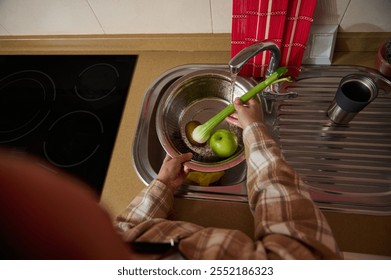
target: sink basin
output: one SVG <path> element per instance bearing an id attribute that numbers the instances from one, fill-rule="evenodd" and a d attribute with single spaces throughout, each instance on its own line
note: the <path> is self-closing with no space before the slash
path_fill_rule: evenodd
<path id="1" fill-rule="evenodd" d="M 157 108 L 160 100 L 163 94 L 173 82 L 184 75 L 200 70 L 226 70 L 228 66 L 222 65 L 184 65 L 172 69 L 164 73 L 153 82 L 145 94 L 138 125 L 133 145 L 133 160 L 135 168 L 140 178 L 145 184 L 149 184 L 156 176 L 166 154 L 158 139 L 155 120 Z M 177 196 L 204 199 L 211 199 L 247 202 L 247 194 L 245 182 L 246 178 L 246 165 L 244 161 L 236 166 L 225 171 L 225 174 L 217 183 L 212 186 L 205 187 L 193 185 L 184 185 L 177 191 Z M 249 80 L 249 85 L 255 85 L 256 81 Z"/>
<path id="2" fill-rule="evenodd" d="M 285 158 L 296 170 L 309 186 L 311 195 L 319 207 L 324 210 L 375 215 L 391 215 L 391 82 L 370 68 L 351 66 L 305 66 L 298 79 L 293 83 L 281 84 L 281 92 L 296 92 L 298 96 L 290 99 L 279 98 L 269 99 L 263 98 L 265 122 L 275 140 L 279 143 Z M 202 70 L 227 69 L 226 65 L 196 65 L 179 66 L 164 73 L 153 82 L 145 94 L 133 147 L 133 163 L 140 178 L 147 185 L 155 178 L 166 153 L 160 144 L 156 131 L 155 120 L 157 106 L 162 95 L 175 80 L 194 71 Z M 335 125 L 327 118 L 326 111 L 333 98 L 341 78 L 352 73 L 363 73 L 372 77 L 379 87 L 379 96 L 362 111 L 346 126 Z M 175 193 L 179 197 L 216 200 L 247 202 L 246 181 L 246 164 L 242 163 L 228 170 L 219 182 L 212 186 L 205 187 L 193 185 L 184 185 Z M 255 81 L 249 81 L 255 85 Z"/>

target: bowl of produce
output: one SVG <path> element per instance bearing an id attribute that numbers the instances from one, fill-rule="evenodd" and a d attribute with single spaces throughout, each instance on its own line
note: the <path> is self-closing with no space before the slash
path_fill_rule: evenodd
<path id="1" fill-rule="evenodd" d="M 224 120 L 215 127 L 215 131 L 220 130 L 220 137 L 212 137 L 220 140 L 216 143 L 224 146 L 228 150 L 236 149 L 233 153 L 228 156 L 222 156 L 213 152 L 212 147 L 216 141 L 208 139 L 207 143 L 199 143 L 195 142 L 188 136 L 191 131 L 195 129 L 197 125 L 204 123 L 231 103 L 233 97 L 242 95 L 255 85 L 255 81 L 238 76 L 235 82 L 232 90 L 231 72 L 218 69 L 213 70 L 199 70 L 183 76 L 174 82 L 164 93 L 160 101 L 156 115 L 156 128 L 160 143 L 167 153 L 173 157 L 183 153 L 192 152 L 194 156 L 192 160 L 188 163 L 188 167 L 194 170 L 206 172 L 222 171 L 235 166 L 244 160 L 244 148 L 242 138 L 242 130 Z M 232 138 L 234 138 L 236 142 L 232 142 Z"/>
<path id="2" fill-rule="evenodd" d="M 205 172 L 214 172 L 226 170 L 239 164 L 245 159 L 243 142 L 241 129 L 227 122 L 225 118 L 234 112 L 233 101 L 235 97 L 240 97 L 244 103 L 251 98 L 259 98 L 257 94 L 286 72 L 284 68 L 259 84 L 253 79 L 238 76 L 233 78 L 228 70 L 216 69 L 214 70 L 199 70 L 183 76 L 177 80 L 164 92 L 157 109 L 156 118 L 156 129 L 159 140 L 166 153 L 173 157 L 184 153 L 193 152 L 193 159 L 186 164 L 190 169 Z"/>

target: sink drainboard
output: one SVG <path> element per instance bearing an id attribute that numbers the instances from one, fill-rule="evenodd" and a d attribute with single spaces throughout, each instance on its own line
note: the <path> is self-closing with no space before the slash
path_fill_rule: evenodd
<path id="1" fill-rule="evenodd" d="M 319 207 L 325 210 L 374 215 L 391 215 L 391 82 L 369 68 L 350 66 L 305 66 L 296 82 L 281 85 L 281 92 L 297 92 L 299 97 L 287 99 L 263 100 L 265 120 L 274 138 L 280 145 L 284 158 L 292 165 L 309 187 L 311 195 Z M 140 178 L 147 184 L 155 177 L 164 157 L 164 151 L 157 139 L 154 120 L 159 96 L 175 79 L 192 71 L 211 68 L 225 68 L 225 65 L 188 65 L 175 68 L 165 73 L 154 82 L 146 93 L 133 146 L 133 161 Z M 326 111 L 334 96 L 341 78 L 352 73 L 363 73 L 373 77 L 379 88 L 379 96 L 363 110 L 346 126 L 337 126 L 328 119 Z M 231 185 L 204 187 L 185 185 L 178 191 L 177 196 L 201 199 L 210 199 L 247 202 L 245 176 L 241 182 Z"/>
<path id="2" fill-rule="evenodd" d="M 335 209 L 380 214 L 391 214 L 391 83 L 387 80 L 366 68 L 348 67 L 331 67 L 327 70 L 315 67 L 304 69 L 296 83 L 283 85 L 283 91 L 294 91 L 300 94 L 298 98 L 279 101 L 274 103 L 271 114 L 274 121 L 270 127 L 276 139 L 280 144 L 284 157 L 295 169 L 310 187 L 312 198 L 323 208 Z M 326 111 L 334 96 L 339 83 L 342 77 L 355 72 L 362 72 L 375 78 L 380 89 L 378 97 L 355 117 L 348 125 L 344 126 L 333 124 L 326 115 Z"/>

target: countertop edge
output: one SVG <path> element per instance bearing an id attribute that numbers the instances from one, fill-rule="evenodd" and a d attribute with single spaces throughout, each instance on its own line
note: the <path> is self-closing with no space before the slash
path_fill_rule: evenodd
<path id="1" fill-rule="evenodd" d="M 54 54 L 58 53 L 67 54 L 81 54 L 90 53 L 103 54 L 110 53 L 115 54 L 119 53 L 124 54 L 142 51 L 230 51 L 231 33 L 205 33 L 179 34 L 126 34 L 84 35 L 64 35 L 6 36 L 0 36 L 0 54 Z M 341 52 L 350 51 L 376 51 L 380 44 L 391 37 L 391 32 L 339 32 L 337 35 L 335 51 Z"/>

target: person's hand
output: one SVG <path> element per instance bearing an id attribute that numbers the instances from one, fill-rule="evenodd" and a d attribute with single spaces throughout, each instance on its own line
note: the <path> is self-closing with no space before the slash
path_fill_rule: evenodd
<path id="1" fill-rule="evenodd" d="M 254 99 L 255 98 L 249 100 L 248 102 L 243 104 L 240 99 L 238 97 L 234 100 L 234 104 L 236 112 L 229 116 L 226 120 L 231 123 L 244 129 L 245 127 L 254 122 L 263 122 L 263 115 L 261 105 L 258 101 Z"/>
<path id="2" fill-rule="evenodd" d="M 167 186 L 173 191 L 175 191 L 182 184 L 186 177 L 189 171 L 185 166 L 184 163 L 190 160 L 193 156 L 193 154 L 189 152 L 189 153 L 179 155 L 179 156 L 172 158 L 167 154 L 165 158 L 159 172 L 157 176 L 157 180 L 161 181 L 163 183 Z"/>

